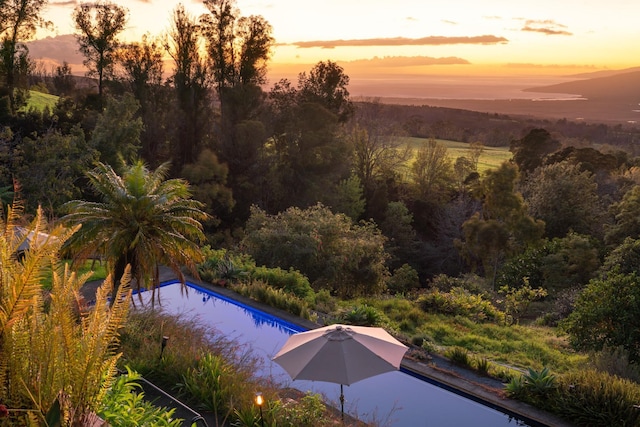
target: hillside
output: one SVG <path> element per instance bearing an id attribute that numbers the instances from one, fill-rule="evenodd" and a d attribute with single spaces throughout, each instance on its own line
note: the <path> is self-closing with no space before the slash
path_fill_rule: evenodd
<path id="1" fill-rule="evenodd" d="M 562 93 L 579 95 L 590 100 L 614 100 L 626 103 L 633 103 L 637 106 L 640 101 L 640 71 L 633 71 L 631 72 L 568 82 L 545 86 L 524 89 L 525 92 L 552 93 Z"/>

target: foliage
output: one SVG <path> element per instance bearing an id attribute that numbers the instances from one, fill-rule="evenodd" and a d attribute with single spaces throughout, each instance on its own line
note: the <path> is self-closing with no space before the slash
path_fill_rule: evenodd
<path id="1" fill-rule="evenodd" d="M 564 290 L 576 287 L 583 287 L 596 273 L 600 264 L 597 242 L 591 237 L 570 232 L 566 237 L 543 241 L 541 245 L 527 248 L 523 253 L 515 255 L 508 260 L 499 271 L 496 281 L 498 287 L 506 286 L 517 287 L 524 285 L 525 277 L 532 287 L 542 287 L 548 290 L 552 295 L 556 296 Z"/>
<path id="2" fill-rule="evenodd" d="M 404 264 L 394 271 L 387 281 L 387 287 L 390 293 L 403 293 L 420 287 L 420 283 L 418 273 L 414 268 L 407 264 Z"/>
<path id="3" fill-rule="evenodd" d="M 183 284 L 185 280 L 181 268 L 184 264 L 197 277 L 195 265 L 203 259 L 199 242 L 204 240 L 203 228 L 200 221 L 209 218 L 201 209 L 201 203 L 191 199 L 188 183 L 181 179 L 164 179 L 170 165 L 164 164 L 151 172 L 139 161 L 126 167 L 122 175 L 118 175 L 111 166 L 101 163 L 93 170 L 87 173 L 91 185 L 101 200 L 97 202 L 74 200 L 66 203 L 63 207 L 69 213 L 60 220 L 65 224 L 82 224 L 82 229 L 69 240 L 68 247 L 79 260 L 101 254 L 109 264 L 114 278 L 118 281 L 126 265 L 129 264 L 138 290 L 144 287 L 155 289 L 159 284 L 159 265 L 166 265 L 174 271 Z"/>
<path id="4" fill-rule="evenodd" d="M 513 379 L 508 385 L 506 390 L 509 395 L 548 411 L 556 414 L 578 426 L 609 426 L 613 425 L 626 426 L 637 425 L 639 414 L 635 405 L 640 397 L 640 389 L 637 384 L 608 374 L 590 370 L 578 370 L 556 377 L 545 368 L 541 371 L 529 370 L 528 374 Z"/>
<path id="5" fill-rule="evenodd" d="M 357 175 L 351 175 L 349 178 L 341 180 L 336 188 L 335 196 L 335 200 L 332 204 L 336 212 L 343 213 L 349 217 L 354 221 L 357 221 L 361 218 L 365 211 L 366 202 L 364 198 L 364 192 L 361 180 Z"/>
<path id="6" fill-rule="evenodd" d="M 129 288 L 130 276 L 127 272 L 117 293 L 113 293 L 111 305 L 107 297 L 113 284 L 108 278 L 97 291 L 95 305 L 90 308 L 83 304 L 78 291 L 90 274 L 79 276 L 59 264 L 57 254 L 63 244 L 76 229 L 65 230 L 60 227 L 51 230 L 46 239 L 31 244 L 23 259 L 19 262 L 14 255 L 25 237 L 17 236 L 15 224 L 18 212 L 11 207 L 2 226 L 0 241 L 0 260 L 3 278 L 0 283 L 0 381 L 7 386 L 0 389 L 0 400 L 13 408 L 27 410 L 16 414 L 15 422 L 21 414 L 31 411 L 41 415 L 58 413 L 65 425 L 74 425 L 93 416 L 110 386 L 116 373 L 115 365 L 120 355 L 116 352 L 119 339 L 119 330 L 127 316 L 131 292 Z M 45 304 L 40 283 L 48 268 L 53 268 L 53 281 L 49 301 Z M 36 235 L 46 230 L 41 209 L 29 229 Z"/>
<path id="7" fill-rule="evenodd" d="M 73 18 L 76 28 L 80 32 L 75 35 L 79 45 L 79 49 L 85 58 L 83 63 L 88 69 L 88 76 L 97 76 L 99 96 L 103 96 L 103 81 L 113 76 L 114 68 L 117 58 L 117 50 L 119 46 L 118 36 L 125 28 L 128 11 L 123 7 L 106 0 L 95 3 L 81 3 L 74 9 Z"/>
<path id="8" fill-rule="evenodd" d="M 234 290 L 241 295 L 246 296 L 268 305 L 285 311 L 305 319 L 310 319 L 311 315 L 309 311 L 309 305 L 306 300 L 286 292 L 281 289 L 272 287 L 267 284 L 256 281 L 246 284 L 241 284 L 234 287 Z"/>
<path id="9" fill-rule="evenodd" d="M 250 256 L 242 254 L 238 255 L 226 250 L 212 250 L 207 247 L 203 250 L 206 260 L 197 267 L 201 277 L 205 280 L 222 285 L 233 284 L 238 281 L 251 280 L 265 283 L 276 289 L 281 289 L 298 297 L 313 302 L 314 292 L 310 285 L 308 278 L 295 269 L 284 270 L 278 267 L 270 268 L 264 266 L 258 267 Z"/>
<path id="10" fill-rule="evenodd" d="M 387 255 L 384 251 L 384 238 L 374 224 L 363 222 L 358 225 L 353 224 L 349 218 L 342 214 L 334 214 L 327 208 L 320 204 L 304 210 L 292 207 L 273 217 L 257 207 L 252 208 L 252 214 L 246 224 L 246 236 L 242 242 L 243 248 L 255 258 L 256 262 L 270 267 L 293 268 L 308 276 L 315 288 L 326 287 L 343 296 L 370 295 L 380 293 L 383 289 L 388 272 L 385 266 Z"/>
<path id="11" fill-rule="evenodd" d="M 483 278 L 474 274 L 466 274 L 459 277 L 453 277 L 443 274 L 439 274 L 431 279 L 428 286 L 443 292 L 449 292 L 454 288 L 462 288 L 472 293 L 480 294 L 484 294 L 488 291 L 487 286 Z"/>
<path id="12" fill-rule="evenodd" d="M 605 240 L 609 245 L 621 244 L 625 238 L 637 239 L 640 235 L 640 221 L 637 219 L 640 212 L 640 185 L 635 185 L 625 193 L 621 201 L 610 206 L 610 212 L 614 215 L 615 221 L 606 231 Z"/>
<path id="13" fill-rule="evenodd" d="M 98 116 L 95 126 L 91 135 L 90 144 L 92 148 L 100 153 L 100 161 L 116 169 L 124 161 L 128 163 L 134 162 L 141 145 L 140 136 L 143 129 L 143 123 L 141 118 L 136 116 L 140 107 L 139 103 L 132 94 L 126 93 L 119 99 L 109 96 L 106 100 L 105 107 Z"/>
<path id="14" fill-rule="evenodd" d="M 630 274 L 638 271 L 638 265 L 640 265 L 640 239 L 635 239 L 631 237 L 626 237 L 623 242 L 608 253 L 599 272 L 603 275 L 615 270 L 623 274 Z"/>
<path id="15" fill-rule="evenodd" d="M 500 288 L 499 293 L 504 294 L 504 303 L 506 319 L 508 324 L 514 323 L 518 323 L 521 318 L 526 312 L 531 303 L 536 300 L 543 298 L 547 295 L 547 291 L 541 288 L 532 289 L 525 277 L 525 283 L 523 286 L 516 288 L 505 286 Z"/>
<path id="16" fill-rule="evenodd" d="M 574 310 L 561 325 L 569 333 L 571 343 L 575 348 L 583 350 L 601 350 L 604 346 L 613 347 L 622 346 L 628 351 L 630 361 L 637 363 L 640 359 L 640 351 L 637 345 L 640 339 L 640 286 L 638 282 L 638 277 L 635 273 L 623 274 L 614 270 L 603 277 L 591 280 L 575 302 Z"/>
<path id="17" fill-rule="evenodd" d="M 83 188 L 79 185 L 84 173 L 98 158 L 99 152 L 85 141 L 84 131 L 79 126 L 74 126 L 68 134 L 64 135 L 60 132 L 54 130 L 37 137 L 25 137 L 22 142 L 23 160 L 22 164 L 14 169 L 15 178 L 20 182 L 27 205 L 34 209 L 38 206 L 42 206 L 50 216 L 58 214 L 60 206 L 65 202 L 73 198 L 81 197 Z"/>
<path id="18" fill-rule="evenodd" d="M 478 322 L 489 321 L 500 323 L 504 321 L 504 313 L 495 308 L 491 302 L 485 299 L 480 295 L 473 294 L 462 288 L 456 287 L 449 292 L 442 292 L 437 289 L 432 290 L 425 294 L 419 297 L 417 302 L 422 309 L 428 312 L 433 312 L 451 315 L 460 315 L 468 317 Z"/>
<path id="19" fill-rule="evenodd" d="M 204 325 L 196 318 L 189 318 L 182 314 L 168 314 L 162 310 L 147 307 L 133 310 L 122 334 L 121 349 L 123 354 L 121 365 L 128 366 L 163 389 L 176 391 L 184 402 L 195 407 L 216 407 L 221 418 L 230 417 L 234 408 L 241 410 L 253 405 L 253 392 L 260 387 L 254 374 L 258 368 L 259 361 L 246 346 L 240 346 L 232 340 L 222 335 L 215 329 Z M 195 392 L 197 398 L 187 392 L 187 386 Z M 167 337 L 165 349 L 162 348 L 163 337 Z M 231 400 L 233 408 L 229 409 Z"/>
<path id="20" fill-rule="evenodd" d="M 446 146 L 440 144 L 434 139 L 429 139 L 423 146 L 418 149 L 415 159 L 411 166 L 412 181 L 415 186 L 415 198 L 422 200 L 435 200 L 439 202 L 446 200 L 452 181 L 453 173 L 452 162 L 448 156 Z"/>
<path id="21" fill-rule="evenodd" d="M 460 241 L 458 245 L 462 254 L 472 266 L 480 260 L 486 277 L 494 282 L 500 264 L 506 255 L 512 255 L 520 252 L 529 245 L 538 243 L 544 231 L 544 223 L 528 215 L 522 195 L 516 191 L 515 186 L 518 176 L 518 170 L 516 166 L 505 162 L 501 167 L 496 170 L 488 171 L 484 179 L 480 182 L 475 190 L 476 197 L 483 202 L 481 211 L 475 214 L 463 224 L 464 241 Z"/>
<path id="22" fill-rule="evenodd" d="M 471 358 L 468 351 L 466 349 L 456 346 L 445 351 L 445 356 L 449 358 L 451 362 L 461 366 L 467 367 L 471 366 Z"/>
<path id="23" fill-rule="evenodd" d="M 340 319 L 345 323 L 358 326 L 381 326 L 383 315 L 374 307 L 365 304 L 354 307 L 340 316 Z"/>
<path id="24" fill-rule="evenodd" d="M 534 217 L 545 222 L 545 233 L 550 238 L 563 237 L 572 231 L 576 233 L 601 236 L 604 212 L 597 191 L 597 185 L 594 175 L 587 171 L 582 171 L 580 165 L 565 162 L 561 162 L 539 167 L 529 175 L 523 189 L 523 194 L 527 201 L 529 213 Z"/>
<path id="25" fill-rule="evenodd" d="M 212 215 L 216 225 L 221 221 L 216 216 L 217 213 L 231 210 L 235 203 L 233 198 L 231 189 L 227 187 L 228 169 L 227 165 L 221 163 L 215 153 L 208 149 L 204 149 L 199 154 L 196 163 L 185 165 L 182 171 L 182 175 L 193 187 L 194 198 L 202 202 L 208 214 Z"/>
<path id="26" fill-rule="evenodd" d="M 138 426 L 143 427 L 179 427 L 183 425 L 184 419 L 173 419 L 174 409 L 154 406 L 150 401 L 146 400 L 139 383 L 140 375 L 128 369 L 126 374 L 119 375 L 114 382 L 102 401 L 102 405 L 97 413 L 105 422 L 114 427 Z"/>
<path id="27" fill-rule="evenodd" d="M 547 130 L 538 128 L 529 131 L 529 133 L 519 140 L 513 140 L 510 145 L 510 150 L 513 154 L 513 160 L 521 171 L 526 174 L 530 173 L 543 164 L 545 157 L 552 154 L 561 148 L 560 142 L 553 138 Z"/>
<path id="28" fill-rule="evenodd" d="M 188 395 L 190 400 L 197 402 L 199 409 L 204 409 L 214 413 L 218 417 L 224 419 L 233 411 L 233 395 L 234 377 L 235 373 L 232 364 L 228 362 L 220 356 L 207 353 L 201 355 L 197 359 L 196 365 L 188 370 L 183 376 L 183 380 L 175 386 L 182 393 Z"/>
<path id="29" fill-rule="evenodd" d="M 605 347 L 600 351 L 590 353 L 590 363 L 596 370 L 610 374 L 610 375 L 628 379 L 636 383 L 640 383 L 640 368 L 637 363 L 631 363 L 629 360 L 629 353 L 624 347 L 620 346 L 613 348 Z"/>
<path id="30" fill-rule="evenodd" d="M 284 270 L 278 267 L 274 268 L 263 267 L 256 267 L 250 274 L 254 280 L 261 281 L 273 287 L 294 295 L 302 299 L 309 300 L 313 300 L 314 292 L 309 283 L 308 279 L 298 271 L 292 269 Z"/>

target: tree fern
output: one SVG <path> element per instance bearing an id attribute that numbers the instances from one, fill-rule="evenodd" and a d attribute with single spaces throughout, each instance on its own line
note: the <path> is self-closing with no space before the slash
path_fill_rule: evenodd
<path id="1" fill-rule="evenodd" d="M 111 305 L 107 299 L 113 283 L 109 277 L 97 292 L 95 306 L 87 308 L 78 291 L 91 274 L 79 276 L 60 263 L 57 255 L 62 245 L 76 229 L 57 228 L 44 235 L 45 224 L 40 211 L 24 235 L 44 236 L 33 240 L 23 259 L 18 260 L 17 249 L 25 238 L 16 232 L 17 212 L 10 209 L 7 220 L 1 224 L 0 237 L 0 400 L 11 408 L 20 410 L 21 416 L 32 419 L 36 415 L 43 423 L 48 413 L 59 411 L 63 425 L 72 425 L 86 421 L 93 417 L 116 374 L 118 332 L 126 320 L 131 296 L 129 270 L 124 277 Z M 50 297 L 45 300 L 40 284 L 47 268 L 53 269 L 53 282 Z"/>

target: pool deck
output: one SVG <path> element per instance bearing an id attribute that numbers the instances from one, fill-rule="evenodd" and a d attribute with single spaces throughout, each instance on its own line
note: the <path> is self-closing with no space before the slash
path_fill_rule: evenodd
<path id="1" fill-rule="evenodd" d="M 543 411 L 525 403 L 506 397 L 504 393 L 504 384 L 498 380 L 480 375 L 475 372 L 453 364 L 446 358 L 436 355 L 431 355 L 430 359 L 425 361 L 417 361 L 405 356 L 400 368 L 438 382 L 448 389 L 454 390 L 466 397 L 496 408 L 508 414 L 512 414 L 527 421 L 535 426 L 571 427 L 573 425 L 552 414 Z M 323 326 L 240 295 L 227 288 L 217 286 L 186 276 L 188 281 L 268 313 L 292 323 L 308 329 L 312 329 Z M 101 282 L 87 282 L 80 291 L 87 301 L 93 301 L 96 289 Z M 170 269 L 162 268 L 159 280 L 163 283 L 177 280 L 175 275 Z"/>

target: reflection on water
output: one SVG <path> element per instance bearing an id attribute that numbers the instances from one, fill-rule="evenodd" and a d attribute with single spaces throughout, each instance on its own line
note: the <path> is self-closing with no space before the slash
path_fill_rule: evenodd
<path id="1" fill-rule="evenodd" d="M 382 426 L 432 427 L 447 426 L 463 427 L 468 426 L 481 427 L 524 426 L 528 425 L 501 412 L 461 396 L 429 382 L 400 371 L 395 371 L 372 377 L 344 387 L 345 411 L 365 421 L 374 422 Z M 289 385 L 302 391 L 311 391 L 322 394 L 334 406 L 339 408 L 339 384 L 301 380 L 293 381 L 280 366 L 271 360 L 291 334 L 305 330 L 300 327 L 222 296 L 192 285 L 188 287 L 186 295 L 181 292 L 179 284 L 168 284 L 161 289 L 163 307 L 167 312 L 186 314 L 215 329 L 226 337 L 244 345 L 250 346 L 254 354 L 264 358 L 264 369 L 256 375 L 269 376 L 282 385 Z"/>

